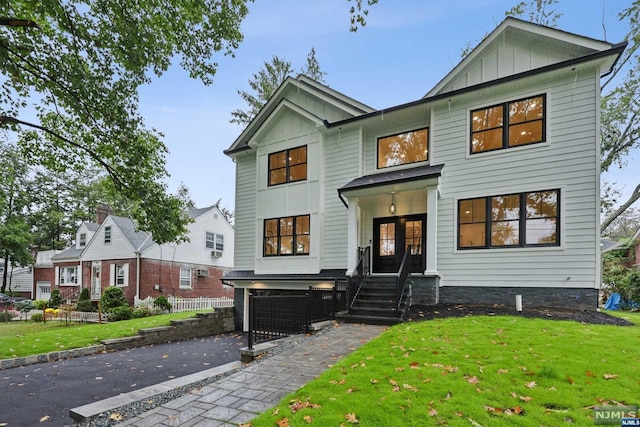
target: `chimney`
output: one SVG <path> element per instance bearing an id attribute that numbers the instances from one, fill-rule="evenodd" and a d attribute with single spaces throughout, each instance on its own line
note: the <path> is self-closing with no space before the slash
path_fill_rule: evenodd
<path id="1" fill-rule="evenodd" d="M 98 224 L 102 224 L 104 222 L 108 215 L 112 215 L 113 211 L 110 206 L 109 206 L 105 204 L 100 204 L 97 208 L 97 222 Z"/>

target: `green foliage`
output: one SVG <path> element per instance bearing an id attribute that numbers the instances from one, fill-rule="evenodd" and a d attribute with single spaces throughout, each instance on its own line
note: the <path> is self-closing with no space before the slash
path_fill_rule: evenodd
<path id="1" fill-rule="evenodd" d="M 47 305 L 48 301 L 42 300 L 36 300 L 34 301 L 35 307 L 35 309 L 40 310 L 44 310 L 45 306 Z"/>
<path id="2" fill-rule="evenodd" d="M 121 305 L 123 306 L 118 306 L 110 308 L 107 312 L 107 316 L 109 321 L 115 321 L 128 320 L 132 318 L 133 314 L 133 309 L 126 305 Z"/>
<path id="3" fill-rule="evenodd" d="M 89 288 L 82 288 L 82 289 L 80 292 L 78 299 L 78 301 L 89 300 L 90 300 Z"/>
<path id="4" fill-rule="evenodd" d="M 12 312 L 8 311 L 1 311 L 0 314 L 0 322 L 8 322 L 12 320 L 14 316 L 14 315 Z"/>
<path id="5" fill-rule="evenodd" d="M 31 320 L 34 322 L 43 322 L 43 319 L 44 317 L 42 313 L 35 313 L 31 315 Z"/>
<path id="6" fill-rule="evenodd" d="M 82 288 L 82 289 L 79 295 L 78 300 L 76 307 L 76 311 L 87 312 L 92 312 L 96 310 L 93 304 L 90 299 L 89 290 L 88 288 Z"/>
<path id="7" fill-rule="evenodd" d="M 128 304 L 123 291 L 121 288 L 111 286 L 106 288 L 100 300 L 101 308 L 104 312 L 108 312 L 112 308 L 123 306 L 128 306 Z"/>
<path id="8" fill-rule="evenodd" d="M 140 308 L 135 308 L 132 312 L 131 317 L 134 318 L 141 318 L 151 316 L 154 314 L 148 308 L 144 307 L 138 307 Z"/>
<path id="9" fill-rule="evenodd" d="M 138 107 L 138 88 L 166 71 L 175 57 L 192 78 L 198 78 L 206 84 L 211 84 L 218 64 L 213 58 L 216 54 L 232 54 L 242 40 L 240 24 L 248 12 L 245 0 L 206 0 L 188 3 L 60 1 L 13 0 L 2 4 L 2 16 L 10 18 L 0 25 L 0 73 L 3 77 L 0 89 L 3 95 L 0 117 L 0 127 L 18 134 L 20 146 L 30 163 L 39 164 L 56 171 L 82 170 L 89 165 L 101 167 L 110 177 L 113 191 L 122 194 L 132 205 L 131 214 L 143 231 L 150 231 L 159 244 L 183 238 L 188 221 L 181 200 L 166 193 L 166 148 L 158 132 L 146 128 Z M 36 119 L 31 121 L 31 111 L 35 111 Z"/>
<path id="10" fill-rule="evenodd" d="M 168 300 L 165 295 L 162 295 L 155 298 L 154 302 L 154 306 L 161 310 L 165 310 L 170 311 L 172 307 L 171 303 Z"/>
<path id="11" fill-rule="evenodd" d="M 47 304 L 47 308 L 59 308 L 62 302 L 62 300 L 60 292 L 57 288 L 51 291 L 51 293 L 50 298 Z"/>
<path id="12" fill-rule="evenodd" d="M 24 300 L 17 302 L 15 305 L 15 309 L 23 313 L 27 313 L 32 310 L 35 309 L 35 305 L 33 301 L 29 300 Z"/>

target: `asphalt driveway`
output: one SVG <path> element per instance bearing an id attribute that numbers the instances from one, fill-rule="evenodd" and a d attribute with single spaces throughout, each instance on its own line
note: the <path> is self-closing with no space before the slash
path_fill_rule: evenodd
<path id="1" fill-rule="evenodd" d="M 246 335 L 238 333 L 228 333 L 219 335 L 138 348 L 127 350 L 8 369 L 0 371 L 0 426 L 12 427 L 53 426 L 72 425 L 73 421 L 69 416 L 69 409 L 175 378 L 239 360 L 239 348 L 247 345 Z"/>

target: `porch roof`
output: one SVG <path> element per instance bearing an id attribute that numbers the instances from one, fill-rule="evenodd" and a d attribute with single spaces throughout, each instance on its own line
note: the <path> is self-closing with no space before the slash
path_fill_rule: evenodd
<path id="1" fill-rule="evenodd" d="M 420 181 L 440 177 L 444 165 L 428 165 L 413 168 L 396 170 L 388 172 L 379 173 L 363 176 L 355 179 L 338 189 L 339 196 L 346 192 L 369 189 L 375 187 L 404 184 L 404 183 Z"/>

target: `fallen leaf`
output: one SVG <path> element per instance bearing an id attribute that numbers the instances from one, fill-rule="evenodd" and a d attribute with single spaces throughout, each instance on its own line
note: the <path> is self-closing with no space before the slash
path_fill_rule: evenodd
<path id="1" fill-rule="evenodd" d="M 528 402 L 532 400 L 532 398 L 528 396 L 519 396 L 519 399 L 523 401 Z"/>
<path id="2" fill-rule="evenodd" d="M 415 361 L 410 363 L 410 368 L 413 369 L 420 369 L 420 363 Z"/>
<path id="3" fill-rule="evenodd" d="M 404 385 L 403 383 L 403 388 L 412 391 L 416 392 L 419 390 L 415 387 L 410 385 L 405 383 Z"/>
<path id="4" fill-rule="evenodd" d="M 349 424 L 359 424 L 359 420 L 357 418 L 355 413 L 349 413 L 345 414 L 345 418 Z"/>
<path id="5" fill-rule="evenodd" d="M 123 419 L 123 418 L 122 414 L 116 413 L 112 413 L 109 417 L 110 420 L 117 421 L 122 421 Z"/>
<path id="6" fill-rule="evenodd" d="M 310 424 L 311 423 L 313 422 L 313 418 L 311 416 L 307 415 L 306 414 L 303 418 L 304 421 Z"/>
<path id="7" fill-rule="evenodd" d="M 496 372 L 499 374 L 504 374 L 509 372 L 509 370 L 507 369 L 500 369 Z"/>
<path id="8" fill-rule="evenodd" d="M 376 379 L 372 379 L 370 380 L 371 384 L 377 384 L 379 381 Z"/>
<path id="9" fill-rule="evenodd" d="M 357 387 L 352 387 L 348 389 L 347 388 L 346 393 L 350 394 L 351 393 L 352 393 L 357 390 Z"/>
<path id="10" fill-rule="evenodd" d="M 551 391 L 556 391 L 556 390 L 555 386 L 550 387 L 548 390 Z"/>
<path id="11" fill-rule="evenodd" d="M 252 427 L 252 423 L 246 423 L 244 424 L 240 424 L 239 427 Z"/>
<path id="12" fill-rule="evenodd" d="M 603 374 L 603 376 L 605 380 L 614 379 L 618 377 L 618 375 L 616 374 Z"/>
<path id="13" fill-rule="evenodd" d="M 276 407 L 272 412 L 272 416 L 277 416 L 279 413 L 279 408 Z"/>
<path id="14" fill-rule="evenodd" d="M 471 384 L 477 384 L 479 380 L 477 376 L 464 376 L 465 379 Z"/>
<path id="15" fill-rule="evenodd" d="M 166 354 L 161 357 L 164 359 L 170 358 L 169 357 L 169 355 Z"/>
<path id="16" fill-rule="evenodd" d="M 51 418 L 51 417 L 47 415 L 45 416 L 44 416 L 40 418 L 40 422 L 45 422 L 50 420 Z"/>
<path id="17" fill-rule="evenodd" d="M 434 408 L 430 408 L 429 412 L 428 413 L 429 416 L 433 417 L 437 416 L 438 412 Z"/>
<path id="18" fill-rule="evenodd" d="M 585 374 L 586 376 L 590 377 L 594 377 L 595 375 L 590 371 L 586 371 Z"/>
<path id="19" fill-rule="evenodd" d="M 575 382 L 572 377 L 571 378 L 568 374 L 567 377 L 566 377 L 568 381 L 570 384 L 574 384 Z"/>
<path id="20" fill-rule="evenodd" d="M 531 388 L 531 389 L 536 387 L 537 385 L 535 381 L 530 381 L 532 382 L 525 383 L 525 387 L 530 388 Z"/>
<path id="21" fill-rule="evenodd" d="M 278 427 L 290 427 L 290 424 L 288 419 L 287 418 L 283 418 L 277 421 L 277 423 Z"/>

